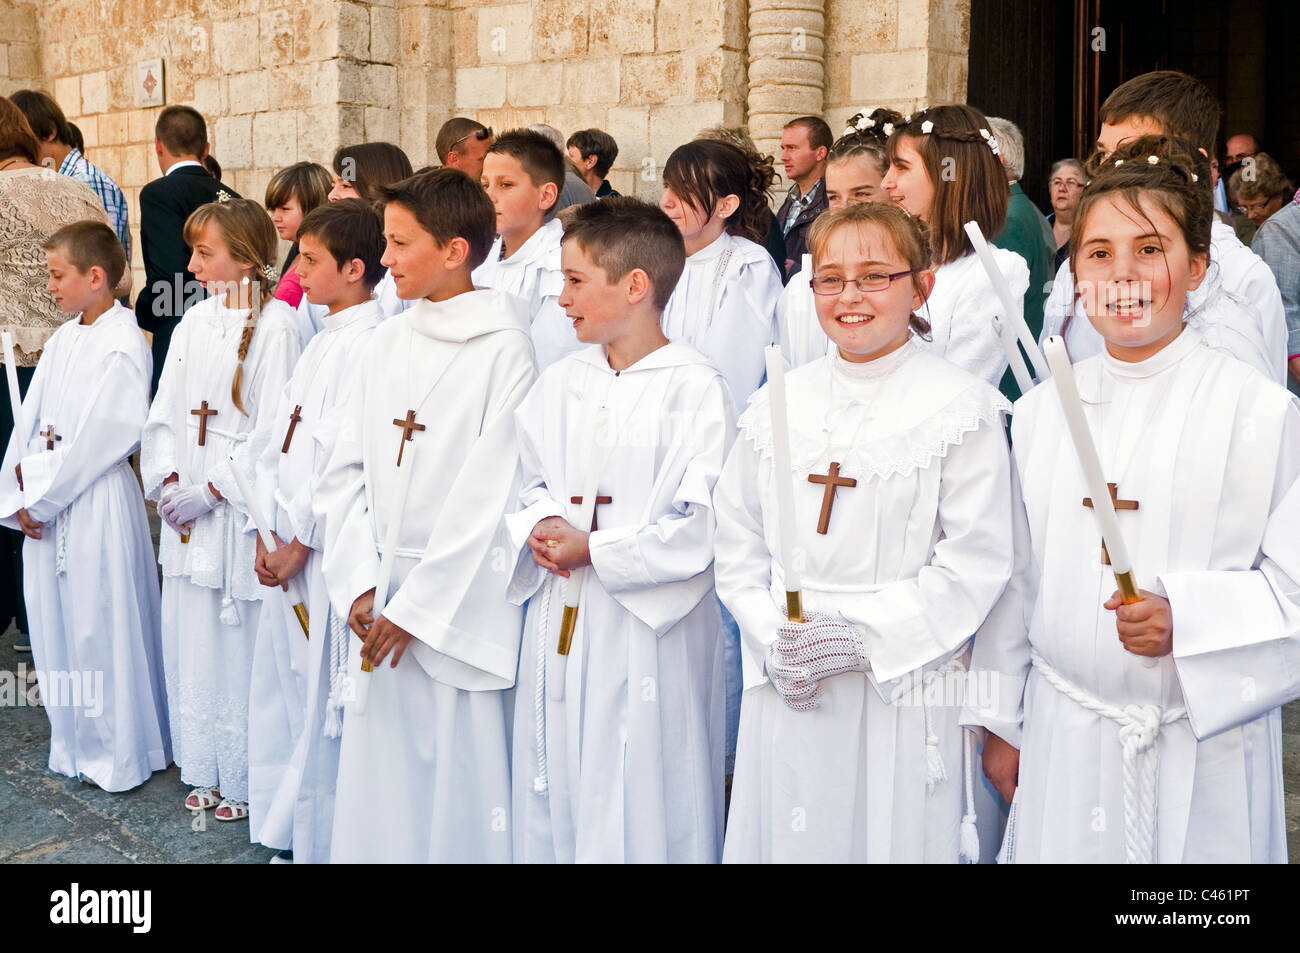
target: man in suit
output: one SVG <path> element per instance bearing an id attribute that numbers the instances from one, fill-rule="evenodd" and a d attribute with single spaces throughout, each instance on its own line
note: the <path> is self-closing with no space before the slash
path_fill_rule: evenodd
<path id="1" fill-rule="evenodd" d="M 781 139 L 781 159 L 786 179 L 793 183 L 776 219 L 783 230 L 786 253 L 785 267 L 782 271 L 782 282 L 786 282 L 800 266 L 806 247 L 806 233 L 812 221 L 828 207 L 824 179 L 828 153 L 833 142 L 831 130 L 825 121 L 816 116 L 805 116 L 794 119 L 785 125 Z"/>
<path id="2" fill-rule="evenodd" d="M 235 191 L 219 183 L 202 165 L 209 148 L 205 121 L 200 113 L 188 106 L 166 106 L 159 115 L 155 127 L 155 150 L 162 177 L 149 182 L 141 191 L 139 199 L 141 216 L 140 238 L 146 281 L 135 303 L 139 327 L 152 333 L 154 363 L 152 389 L 156 391 L 173 331 L 187 307 L 204 296 L 201 287 L 186 266 L 192 252 L 183 239 L 183 226 L 189 215 L 200 206 L 216 200 L 220 191 L 237 198 Z"/>

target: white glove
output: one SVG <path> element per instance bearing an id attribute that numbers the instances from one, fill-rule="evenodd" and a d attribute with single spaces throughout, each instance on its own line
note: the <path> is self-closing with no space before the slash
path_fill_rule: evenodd
<path id="1" fill-rule="evenodd" d="M 767 675 L 773 687 L 781 696 L 789 708 L 799 712 L 812 710 L 817 707 L 820 687 L 816 681 L 812 680 L 808 668 L 788 665 L 778 651 L 778 646 L 781 641 L 779 637 L 770 644 L 766 665 Z"/>
<path id="2" fill-rule="evenodd" d="M 160 518 L 178 534 L 183 534 L 188 531 L 186 527 L 173 523 L 166 515 L 169 501 L 181 488 L 179 484 L 174 482 L 164 485 L 161 491 L 157 507 Z"/>
<path id="3" fill-rule="evenodd" d="M 215 507 L 219 501 L 209 490 L 206 483 L 191 485 L 175 491 L 160 502 L 159 513 L 165 521 L 179 532 L 181 527 L 191 525 L 195 520 Z"/>
<path id="4" fill-rule="evenodd" d="M 787 621 L 778 627 L 778 636 L 772 650 L 777 668 L 805 672 L 808 680 L 815 683 L 832 676 L 849 672 L 865 672 L 868 667 L 865 638 L 858 627 L 848 622 L 818 613 L 808 613 L 804 623 Z"/>

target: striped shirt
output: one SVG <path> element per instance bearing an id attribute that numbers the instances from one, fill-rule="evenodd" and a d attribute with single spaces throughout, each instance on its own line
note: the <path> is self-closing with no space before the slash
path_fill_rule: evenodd
<path id="1" fill-rule="evenodd" d="M 88 185 L 97 195 L 108 214 L 111 223 L 125 250 L 129 269 L 131 260 L 131 243 L 127 203 L 123 192 L 114 180 L 100 168 L 87 160 L 77 148 L 71 148 L 58 170 L 62 174 L 67 175 Z"/>

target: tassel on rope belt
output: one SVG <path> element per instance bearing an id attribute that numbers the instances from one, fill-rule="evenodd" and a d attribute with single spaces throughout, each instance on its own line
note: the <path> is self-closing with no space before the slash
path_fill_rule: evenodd
<path id="1" fill-rule="evenodd" d="M 1031 662 L 1048 683 L 1061 694 L 1087 710 L 1119 725 L 1119 738 L 1122 748 L 1122 773 L 1126 863 L 1155 863 L 1158 766 L 1157 742 L 1163 727 L 1188 717 L 1184 707 L 1162 709 L 1155 704 L 1116 706 L 1107 703 L 1069 681 L 1044 660 L 1038 652 L 1031 649 Z"/>

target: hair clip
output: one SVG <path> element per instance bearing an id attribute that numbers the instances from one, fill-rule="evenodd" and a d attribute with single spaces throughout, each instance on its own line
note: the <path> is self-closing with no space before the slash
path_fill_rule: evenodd
<path id="1" fill-rule="evenodd" d="M 927 135 L 933 133 L 934 125 L 933 121 L 927 119 L 921 123 L 921 133 Z"/>
<path id="2" fill-rule="evenodd" d="M 1153 154 L 1148 156 L 1147 160 L 1148 164 L 1153 165 L 1157 165 L 1159 162 L 1159 157 Z"/>
<path id="3" fill-rule="evenodd" d="M 1114 161 L 1114 167 L 1117 168 L 1123 165 L 1125 159 L 1119 158 Z"/>
<path id="4" fill-rule="evenodd" d="M 1194 172 L 1190 174 L 1190 179 L 1193 184 L 1198 182 L 1198 175 Z"/>
<path id="5" fill-rule="evenodd" d="M 857 131 L 865 131 L 874 128 L 876 124 L 874 119 L 871 119 L 867 114 L 863 114 L 858 120 L 856 124 Z"/>
<path id="6" fill-rule="evenodd" d="M 233 199 L 233 195 L 225 190 L 219 189 L 216 194 L 216 200 L 218 204 L 223 204 L 232 200 Z"/>
<path id="7" fill-rule="evenodd" d="M 277 277 L 277 271 L 275 267 L 270 264 L 263 266 L 261 270 L 263 275 L 268 282 L 274 282 Z"/>
<path id="8" fill-rule="evenodd" d="M 984 140 L 986 144 L 990 149 L 994 156 L 1000 156 L 1000 149 L 996 138 L 985 128 L 980 128 L 979 133 Z"/>
<path id="9" fill-rule="evenodd" d="M 886 122 L 882 126 L 882 131 L 887 138 L 894 134 L 895 128 L 893 123 Z"/>

